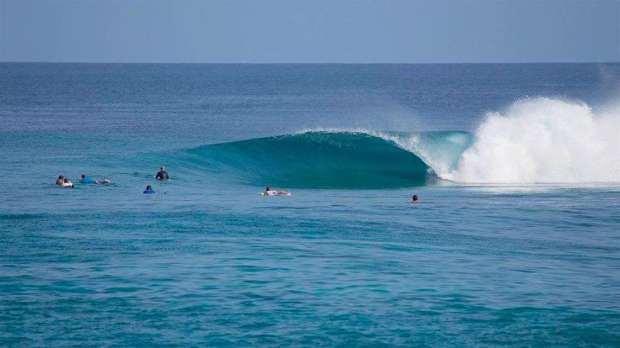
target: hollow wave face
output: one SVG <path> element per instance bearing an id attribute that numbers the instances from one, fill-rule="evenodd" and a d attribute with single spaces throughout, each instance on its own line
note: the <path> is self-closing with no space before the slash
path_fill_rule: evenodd
<path id="1" fill-rule="evenodd" d="M 611 112 L 596 114 L 587 104 L 546 98 L 537 98 L 518 101 L 509 108 L 506 113 L 490 113 L 477 131 L 473 145 L 463 153 L 456 168 L 441 177 L 463 183 L 502 183 L 519 184 L 544 183 L 619 183 L 620 179 L 620 112 Z"/>
<path id="2" fill-rule="evenodd" d="M 437 175 L 431 163 L 419 149 L 441 149 L 444 142 L 470 136 L 462 132 L 436 132 L 415 134 L 366 132 L 362 131 L 339 131 L 310 131 L 301 133 L 202 146 L 188 151 L 197 162 L 204 162 L 209 168 L 219 171 L 249 184 L 304 188 L 368 189 L 379 188 L 394 188 L 424 185 L 437 179 Z M 443 145 L 444 151 L 455 152 L 451 155 L 444 155 L 444 160 L 456 160 L 467 145 L 468 141 L 462 146 Z"/>
<path id="3" fill-rule="evenodd" d="M 470 133 L 457 131 L 412 133 L 359 130 L 313 130 L 292 134 L 203 146 L 185 151 L 192 166 L 221 173 L 224 177 L 250 184 L 300 188 L 368 189 L 418 186 L 443 180 L 466 184 L 555 184 L 620 183 L 620 112 L 595 113 L 587 104 L 546 98 L 535 98 L 517 101 L 504 113 L 489 113 L 473 137 Z"/>

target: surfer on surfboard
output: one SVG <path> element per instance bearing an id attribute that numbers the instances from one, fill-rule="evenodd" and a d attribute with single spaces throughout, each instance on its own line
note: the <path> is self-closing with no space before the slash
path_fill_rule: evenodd
<path id="1" fill-rule="evenodd" d="M 86 174 L 81 174 L 80 181 L 78 181 L 82 184 L 86 184 L 89 185 L 96 184 L 101 185 L 110 184 L 111 182 L 111 180 L 107 179 L 94 179 L 85 175 Z"/>
<path id="2" fill-rule="evenodd" d="M 69 179 L 62 175 L 59 175 L 59 176 L 56 181 L 56 185 L 57 185 L 64 188 L 73 188 L 74 186 L 72 182 Z"/>
<path id="3" fill-rule="evenodd" d="M 264 191 L 260 193 L 262 194 L 260 195 L 267 196 L 290 196 L 291 194 L 290 192 L 282 190 L 273 190 L 270 186 L 266 186 Z"/>

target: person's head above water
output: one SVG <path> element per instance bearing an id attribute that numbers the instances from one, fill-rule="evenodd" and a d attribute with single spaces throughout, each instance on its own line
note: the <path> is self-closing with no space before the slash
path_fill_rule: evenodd
<path id="1" fill-rule="evenodd" d="M 81 179 L 85 179 L 86 178 L 85 174 L 81 174 Z"/>
<path id="2" fill-rule="evenodd" d="M 145 190 L 148 191 L 152 190 L 152 186 L 151 185 L 147 185 Z"/>
<path id="3" fill-rule="evenodd" d="M 418 196 L 417 195 L 413 195 L 412 197 L 412 201 L 414 202 L 418 201 Z"/>
<path id="4" fill-rule="evenodd" d="M 169 179 L 169 176 L 166 170 L 165 171 L 165 166 L 161 166 L 159 170 L 155 176 L 156 179 L 161 181 Z"/>

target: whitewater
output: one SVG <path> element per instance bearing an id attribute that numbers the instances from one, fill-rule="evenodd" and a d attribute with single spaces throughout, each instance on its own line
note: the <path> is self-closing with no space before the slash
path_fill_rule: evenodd
<path id="1" fill-rule="evenodd" d="M 620 183 L 620 110 L 614 109 L 595 113 L 587 103 L 547 98 L 533 98 L 519 101 L 510 106 L 505 112 L 489 112 L 476 132 L 474 144 L 462 154 L 456 169 L 449 172 L 439 172 L 441 177 L 462 183 L 503 183 L 520 184 L 543 183 Z"/>

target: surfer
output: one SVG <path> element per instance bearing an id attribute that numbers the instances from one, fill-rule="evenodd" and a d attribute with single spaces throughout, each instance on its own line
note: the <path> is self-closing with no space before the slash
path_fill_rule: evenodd
<path id="1" fill-rule="evenodd" d="M 275 190 L 270 187 L 271 186 L 266 186 L 264 191 L 260 193 L 261 195 L 266 196 L 290 196 L 291 194 L 290 192 L 283 190 Z"/>
<path id="2" fill-rule="evenodd" d="M 410 203 L 417 203 L 418 201 L 418 196 L 414 194 L 412 197 L 412 202 Z"/>
<path id="3" fill-rule="evenodd" d="M 59 175 L 59 176 L 56 181 L 56 185 L 61 186 L 62 186 L 64 182 L 64 178 L 65 179 L 63 175 Z"/>
<path id="4" fill-rule="evenodd" d="M 96 180 L 93 179 L 89 177 L 85 176 L 85 174 L 81 174 L 80 181 L 78 181 L 82 184 L 95 184 L 97 183 Z"/>
<path id="5" fill-rule="evenodd" d="M 67 178 L 63 178 L 63 182 L 62 182 L 61 186 L 67 188 L 73 188 L 74 186 L 72 182 Z"/>
<path id="6" fill-rule="evenodd" d="M 90 177 L 85 176 L 85 174 L 81 174 L 80 183 L 83 184 L 97 184 L 102 185 L 111 183 L 111 180 L 109 179 L 103 178 L 105 179 L 93 179 Z"/>
<path id="7" fill-rule="evenodd" d="M 155 192 L 152 188 L 152 186 L 151 185 L 147 185 L 144 191 L 142 192 L 145 194 L 154 194 Z"/>
<path id="8" fill-rule="evenodd" d="M 155 178 L 160 181 L 168 180 L 169 178 L 169 176 L 164 166 L 161 166 L 159 171 L 156 175 Z"/>

